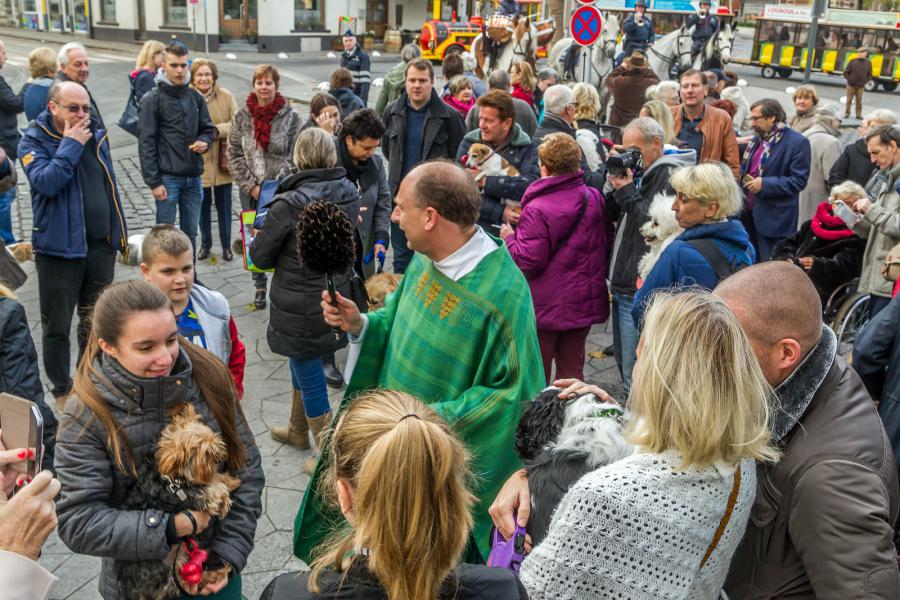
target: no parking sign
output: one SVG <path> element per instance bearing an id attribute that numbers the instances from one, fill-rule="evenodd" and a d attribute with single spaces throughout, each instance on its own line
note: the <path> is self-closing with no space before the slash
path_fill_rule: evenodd
<path id="1" fill-rule="evenodd" d="M 600 36 L 602 31 L 602 18 L 599 9 L 593 6 L 579 6 L 573 13 L 570 23 L 570 31 L 575 42 L 582 46 L 589 46 L 595 43 Z"/>

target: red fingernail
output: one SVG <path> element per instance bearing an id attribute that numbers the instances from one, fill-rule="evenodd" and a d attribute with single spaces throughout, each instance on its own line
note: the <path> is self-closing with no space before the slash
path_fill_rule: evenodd
<path id="1" fill-rule="evenodd" d="M 25 459 L 27 455 L 27 452 L 24 450 L 22 450 L 17 453 L 17 458 L 21 459 Z"/>
<path id="2" fill-rule="evenodd" d="M 34 459 L 35 457 L 35 451 L 32 449 L 28 449 L 27 454 L 28 452 L 28 458 L 30 459 Z"/>
<path id="3" fill-rule="evenodd" d="M 24 485 L 25 481 L 25 479 L 21 477 L 16 479 L 16 486 L 20 486 Z"/>
<path id="4" fill-rule="evenodd" d="M 31 483 L 32 482 L 32 478 L 30 477 L 29 476 L 26 480 L 27 483 Z"/>

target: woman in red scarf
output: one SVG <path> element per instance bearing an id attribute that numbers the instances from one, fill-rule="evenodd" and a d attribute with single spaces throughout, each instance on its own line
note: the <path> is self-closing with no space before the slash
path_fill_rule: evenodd
<path id="1" fill-rule="evenodd" d="M 855 201 L 866 196 L 865 189 L 850 180 L 833 187 L 829 200 L 819 203 L 813 218 L 802 225 L 797 233 L 779 243 L 773 251 L 772 259 L 793 262 L 805 270 L 819 293 L 824 307 L 830 295 L 836 288 L 860 275 L 866 241 L 855 234 L 842 219 L 835 215 L 833 208 L 835 202 L 840 201 L 851 207 Z"/>
<path id="2" fill-rule="evenodd" d="M 520 61 L 511 65 L 509 72 L 512 89 L 511 95 L 526 102 L 530 107 L 534 108 L 534 92 L 536 85 L 536 78 L 531 64 L 525 61 Z"/>
<path id="3" fill-rule="evenodd" d="M 240 190 L 240 197 L 243 210 L 256 210 L 263 183 L 283 178 L 296 171 L 293 161 L 294 147 L 301 128 L 301 120 L 299 114 L 291 108 L 278 90 L 280 77 L 276 67 L 269 65 L 260 65 L 253 71 L 252 90 L 248 95 L 245 104 L 235 115 L 228 141 L 228 168 Z M 258 310 L 266 307 L 267 278 L 265 273 L 253 273 L 256 292 L 254 303 Z"/>

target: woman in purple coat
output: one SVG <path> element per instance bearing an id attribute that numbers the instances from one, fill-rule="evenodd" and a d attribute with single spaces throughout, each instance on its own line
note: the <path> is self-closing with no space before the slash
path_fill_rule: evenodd
<path id="1" fill-rule="evenodd" d="M 534 302 L 540 347 L 546 379 L 551 382 L 551 364 L 556 361 L 556 378 L 582 378 L 586 342 L 591 325 L 605 321 L 609 314 L 608 293 L 605 280 L 609 239 L 602 197 L 598 191 L 584 185 L 581 170 L 581 150 L 573 137 L 563 133 L 548 135 L 538 149 L 542 178 L 530 185 L 523 196 L 521 217 L 515 232 L 507 223 L 501 227 L 500 234 L 506 242 L 511 256 L 528 280 Z"/>

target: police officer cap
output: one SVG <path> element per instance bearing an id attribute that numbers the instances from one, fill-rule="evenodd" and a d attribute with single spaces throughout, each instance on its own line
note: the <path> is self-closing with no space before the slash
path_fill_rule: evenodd
<path id="1" fill-rule="evenodd" d="M 635 3 L 635 8 L 642 7 L 646 8 L 646 1 L 644 0 L 636 0 Z"/>
<path id="2" fill-rule="evenodd" d="M 711 6 L 711 0 L 700 0 L 700 1 L 699 5 L 701 6 L 706 5 Z"/>
<path id="3" fill-rule="evenodd" d="M 356 37 L 354 32 L 353 32 L 351 28 L 348 27 L 343 34 L 343 37 Z"/>

